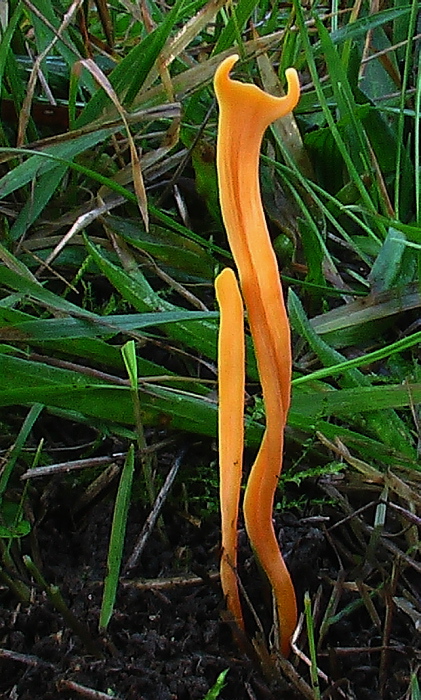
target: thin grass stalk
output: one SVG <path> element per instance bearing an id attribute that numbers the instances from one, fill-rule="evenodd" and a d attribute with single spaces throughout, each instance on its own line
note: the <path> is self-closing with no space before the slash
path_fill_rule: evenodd
<path id="1" fill-rule="evenodd" d="M 141 414 L 140 400 L 138 390 L 138 372 L 135 346 L 135 342 L 132 340 L 126 343 L 121 350 L 126 369 L 129 377 L 137 437 L 139 452 L 141 456 L 141 461 L 143 473 L 150 503 L 152 506 L 155 500 L 155 490 L 151 462 L 151 456 L 147 454 L 146 450 L 147 446 Z"/>
<path id="2" fill-rule="evenodd" d="M 134 469 L 134 446 L 132 443 L 129 448 L 121 476 L 115 502 L 107 560 L 107 573 L 105 578 L 99 623 L 99 629 L 103 631 L 106 630 L 113 612 L 116 597 L 125 537 Z"/>
<path id="3" fill-rule="evenodd" d="M 399 106 L 400 110 L 398 119 L 397 134 L 397 151 L 395 177 L 394 206 L 396 218 L 400 220 L 401 180 L 402 156 L 404 145 L 405 104 L 407 99 L 406 93 L 412 62 L 412 57 L 413 45 L 412 38 L 414 34 L 419 10 L 419 4 L 418 0 L 413 0 L 411 6 L 411 11 L 408 26 L 407 42 L 406 46 L 400 100 Z"/>
<path id="4" fill-rule="evenodd" d="M 311 598 L 307 590 L 304 595 L 304 611 L 306 622 L 307 632 L 309 647 L 310 661 L 311 659 L 310 672 L 311 683 L 313 690 L 315 700 L 320 700 L 321 696 L 318 673 L 317 660 L 317 655 L 315 638 L 314 621 L 311 606 Z"/>
<path id="5" fill-rule="evenodd" d="M 415 127 L 414 131 L 415 149 L 415 192 L 416 222 L 418 226 L 421 226 L 421 149 L 420 145 L 421 135 L 421 53 L 419 51 L 417 73 L 417 79 L 415 101 Z"/>
<path id="6" fill-rule="evenodd" d="M 40 403 L 35 403 L 30 409 L 26 417 L 8 457 L 5 465 L 2 469 L 0 477 L 0 506 L 11 475 L 17 461 L 25 443 L 33 427 L 45 406 Z"/>
<path id="7" fill-rule="evenodd" d="M 297 18 L 297 23 L 300 30 L 301 39 L 303 43 L 308 65 L 316 92 L 320 104 L 323 110 L 328 125 L 331 130 L 338 148 L 351 177 L 353 179 L 363 201 L 369 211 L 375 210 L 374 205 L 348 151 L 347 146 L 342 138 L 332 115 L 320 81 L 313 53 L 305 23 L 302 5 L 298 0 L 293 0 Z"/>

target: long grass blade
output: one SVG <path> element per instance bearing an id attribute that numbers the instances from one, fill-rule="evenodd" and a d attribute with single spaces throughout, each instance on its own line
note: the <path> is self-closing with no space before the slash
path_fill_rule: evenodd
<path id="1" fill-rule="evenodd" d="M 116 598 L 127 523 L 134 469 L 134 447 L 132 444 L 129 449 L 121 475 L 115 503 L 109 546 L 107 561 L 107 573 L 104 582 L 104 588 L 99 621 L 99 630 L 106 631 L 113 612 Z"/>

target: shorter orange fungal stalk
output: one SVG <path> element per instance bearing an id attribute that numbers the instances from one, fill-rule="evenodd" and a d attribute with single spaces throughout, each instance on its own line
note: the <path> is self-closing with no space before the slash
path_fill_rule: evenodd
<path id="1" fill-rule="evenodd" d="M 220 568 L 221 584 L 232 620 L 240 630 L 244 630 L 244 625 L 237 583 L 237 527 L 242 470 L 244 435 L 245 352 L 244 329 L 244 307 L 235 275 L 232 269 L 226 267 L 215 280 L 216 297 L 220 308 L 220 320 L 218 344 L 219 421 L 218 426 L 221 518 L 222 548 Z"/>
<path id="2" fill-rule="evenodd" d="M 243 508 L 247 533 L 256 555 L 272 587 L 276 604 L 281 650 L 284 655 L 289 654 L 291 637 L 296 624 L 297 613 L 294 589 L 278 545 L 272 521 L 273 501 L 282 466 L 283 434 L 290 402 L 291 364 L 290 331 L 276 258 L 266 225 L 260 193 L 258 164 L 261 144 L 265 129 L 275 120 L 291 112 L 299 100 L 299 83 L 296 71 L 292 68 L 287 70 L 288 94 L 280 98 L 267 94 L 256 86 L 232 80 L 228 75 L 239 57 L 234 55 L 224 60 L 217 69 L 214 82 L 220 111 L 218 132 L 217 163 L 221 209 L 230 245 L 238 271 L 241 290 L 245 303 L 261 381 L 266 415 L 266 428 L 261 446 L 250 474 L 246 489 Z"/>

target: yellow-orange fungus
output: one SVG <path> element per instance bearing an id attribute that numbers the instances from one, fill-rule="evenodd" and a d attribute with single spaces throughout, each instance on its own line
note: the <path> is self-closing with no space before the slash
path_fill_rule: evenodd
<path id="1" fill-rule="evenodd" d="M 280 98 L 269 95 L 254 85 L 241 83 L 230 78 L 229 73 L 239 57 L 234 55 L 224 60 L 216 71 L 214 84 L 220 110 L 218 131 L 217 162 L 221 208 L 229 242 L 238 271 L 241 290 L 246 308 L 261 381 L 266 417 L 266 428 L 261 446 L 247 484 L 244 501 L 244 515 L 247 532 L 256 555 L 272 586 L 276 603 L 282 652 L 286 655 L 290 648 L 290 639 L 295 627 L 297 614 L 294 590 L 277 542 L 272 521 L 273 499 L 282 467 L 283 433 L 290 401 L 291 367 L 290 330 L 284 302 L 277 262 L 266 225 L 261 199 L 259 181 L 259 153 L 264 132 L 271 123 L 293 110 L 299 100 L 299 81 L 295 69 L 287 69 L 288 94 Z"/>
<path id="2" fill-rule="evenodd" d="M 219 275 L 215 282 L 217 300 L 220 307 L 220 322 L 218 348 L 219 412 L 218 432 L 219 436 L 220 489 L 222 549 L 220 571 L 222 588 L 227 601 L 227 606 L 233 620 L 240 629 L 244 629 L 241 607 L 238 590 L 236 567 L 237 563 L 237 527 L 242 468 L 244 433 L 245 352 L 244 329 L 244 308 L 234 271 L 226 267 Z"/>

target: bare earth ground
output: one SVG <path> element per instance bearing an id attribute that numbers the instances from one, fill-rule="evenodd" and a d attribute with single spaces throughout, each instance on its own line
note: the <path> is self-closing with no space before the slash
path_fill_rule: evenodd
<path id="1" fill-rule="evenodd" d="M 152 532 L 138 566 L 122 578 L 115 609 L 106 637 L 97 631 L 113 504 L 113 491 L 109 491 L 84 511 L 74 514 L 73 506 L 82 488 L 71 489 L 65 477 L 34 480 L 30 486 L 35 526 L 30 536 L 13 545 L 33 557 L 48 584 L 57 584 L 66 604 L 82 628 L 63 618 L 41 587 L 31 582 L 22 566 L 21 575 L 31 587 L 32 598 L 28 606 L 18 602 L 3 584 L 0 589 L 0 697 L 21 700 L 49 700 L 53 698 L 119 698 L 127 700 L 202 700 L 223 670 L 228 669 L 226 684 L 219 696 L 223 700 L 263 700 L 312 697 L 308 684 L 298 691 L 300 679 L 309 684 L 308 666 L 292 653 L 289 681 L 261 651 L 251 660 L 234 645 L 229 628 L 221 619 L 224 606 L 217 576 L 220 535 L 217 512 L 206 517 L 182 511 L 170 497 L 164 506 L 161 526 Z M 319 667 L 329 677 L 320 681 L 323 698 L 390 700 L 406 697 L 411 672 L 416 672 L 420 662 L 419 635 L 412 619 L 395 603 L 404 596 L 420 596 L 418 569 L 398 556 L 403 547 L 402 520 L 392 514 L 386 523 L 387 535 L 374 538 L 370 531 L 380 490 L 374 486 L 357 489 L 355 477 L 338 476 L 305 485 L 309 501 L 308 512 L 276 515 L 276 526 L 286 559 L 293 576 L 301 608 L 305 590 L 311 592 L 317 636 L 323 619 L 325 626 L 318 652 Z M 240 576 L 265 632 L 270 629 L 271 598 L 255 565 L 244 532 L 240 530 Z M 148 511 L 132 504 L 130 511 L 125 558 L 130 554 Z M 312 498 L 326 496 L 326 489 L 332 501 L 322 508 L 310 504 Z M 257 625 L 249 613 L 250 636 L 258 637 Z M 302 634 L 296 645 L 309 653 Z M 391 552 L 384 543 L 387 538 L 398 550 Z"/>

